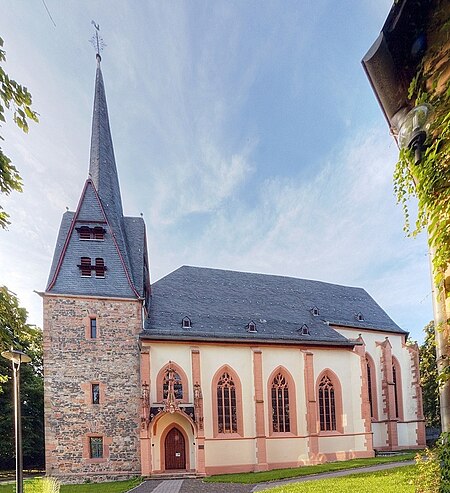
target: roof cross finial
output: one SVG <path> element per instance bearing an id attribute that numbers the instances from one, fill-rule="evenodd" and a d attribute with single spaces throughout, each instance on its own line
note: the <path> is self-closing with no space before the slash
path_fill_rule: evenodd
<path id="1" fill-rule="evenodd" d="M 96 50 L 96 57 L 99 62 L 101 61 L 101 57 L 100 52 L 103 51 L 103 50 L 106 45 L 103 39 L 99 34 L 100 27 L 99 26 L 93 19 L 91 22 L 95 29 L 95 31 L 90 41 Z"/>

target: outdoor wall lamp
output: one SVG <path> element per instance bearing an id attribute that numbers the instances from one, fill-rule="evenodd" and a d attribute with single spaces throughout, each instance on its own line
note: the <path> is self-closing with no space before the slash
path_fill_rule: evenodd
<path id="1" fill-rule="evenodd" d="M 15 441 L 16 463 L 16 493 L 23 493 L 23 473 L 22 450 L 22 440 L 21 417 L 20 385 L 20 367 L 22 363 L 28 363 L 32 360 L 30 357 L 21 351 L 15 350 L 12 348 L 8 351 L 2 351 L 1 356 L 10 361 L 12 364 L 14 383 L 14 403 L 15 425 Z"/>
<path id="2" fill-rule="evenodd" d="M 399 145 L 401 149 L 407 148 L 412 150 L 414 153 L 414 164 L 416 165 L 420 164 L 422 157 L 423 146 L 427 136 L 431 121 L 430 117 L 433 111 L 433 109 L 431 105 L 425 103 L 415 107 L 404 116 L 399 118 L 400 122 L 399 128 L 398 139 Z"/>

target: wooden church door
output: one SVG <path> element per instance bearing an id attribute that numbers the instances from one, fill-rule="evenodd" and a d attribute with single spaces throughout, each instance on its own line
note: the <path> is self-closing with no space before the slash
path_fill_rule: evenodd
<path id="1" fill-rule="evenodd" d="M 170 430 L 165 439 L 165 469 L 168 470 L 182 469 L 186 469 L 185 441 L 183 434 L 175 427 Z"/>

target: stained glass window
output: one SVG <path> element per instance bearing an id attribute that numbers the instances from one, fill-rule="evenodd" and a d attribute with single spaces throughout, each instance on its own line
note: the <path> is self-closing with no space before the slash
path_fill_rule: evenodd
<path id="1" fill-rule="evenodd" d="M 272 405 L 272 428 L 273 432 L 290 432 L 289 400 L 289 390 L 286 378 L 280 373 L 278 373 L 272 383 L 271 393 Z"/>
<path id="2" fill-rule="evenodd" d="M 329 377 L 326 374 L 321 380 L 318 393 L 319 407 L 320 429 L 322 431 L 334 431 L 337 429 L 336 424 L 336 416 L 335 393 L 333 385 Z"/>
<path id="3" fill-rule="evenodd" d="M 183 387 L 181 378 L 179 374 L 175 371 L 172 372 L 174 382 L 173 380 L 174 388 L 175 399 L 179 400 L 183 400 Z M 163 385 L 163 399 L 167 399 L 168 395 L 169 385 L 169 371 L 166 371 L 164 378 Z"/>
<path id="4" fill-rule="evenodd" d="M 218 433 L 237 433 L 237 417 L 236 394 L 236 388 L 232 378 L 228 372 L 224 372 L 220 378 L 217 385 L 217 401 L 218 423 Z"/>

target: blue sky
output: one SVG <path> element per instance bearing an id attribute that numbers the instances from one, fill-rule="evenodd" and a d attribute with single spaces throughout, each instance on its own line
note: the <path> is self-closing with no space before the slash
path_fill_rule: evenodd
<path id="1" fill-rule="evenodd" d="M 98 22 L 106 44 L 102 65 L 125 212 L 128 216 L 143 213 L 146 220 L 152 282 L 185 264 L 294 276 L 364 287 L 399 325 L 420 341 L 422 328 L 432 317 L 430 279 L 425 236 L 408 240 L 402 231 L 403 217 L 392 191 L 392 175 L 398 152 L 359 61 L 377 36 L 390 8 L 389 0 L 292 2 L 286 1 L 68 1 L 45 0 L 57 27 L 53 25 L 41 0 L 18 1 L 4 0 L 0 6 L 0 34 L 5 40 L 8 73 L 30 89 L 41 122 L 24 135 L 10 123 L 2 128 L 4 150 L 18 167 L 25 181 L 25 192 L 0 199 L 13 220 L 8 232 L 0 231 L 0 282 L 16 293 L 30 314 L 30 322 L 42 325 L 41 300 L 33 291 L 45 289 L 59 223 L 66 207 L 74 211 L 87 175 L 96 55 L 89 41 L 93 33 L 91 18 Z"/>

